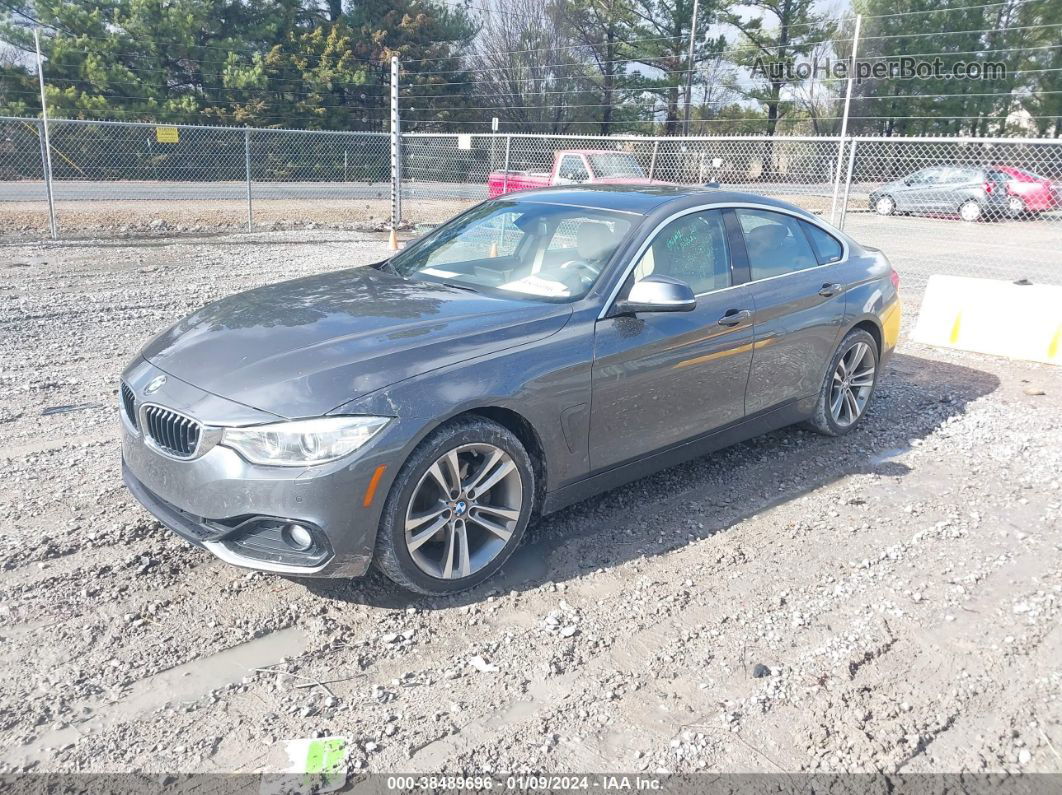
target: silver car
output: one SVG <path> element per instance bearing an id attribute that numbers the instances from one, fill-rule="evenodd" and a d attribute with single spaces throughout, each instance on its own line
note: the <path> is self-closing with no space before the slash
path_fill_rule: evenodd
<path id="1" fill-rule="evenodd" d="M 869 197 L 870 209 L 880 215 L 891 215 L 895 213 L 930 214 L 957 214 L 964 221 L 971 222 L 986 218 L 997 218 L 1011 215 L 1007 192 L 1007 175 L 989 168 L 956 166 L 937 166 L 924 169 L 884 185 L 871 192 Z"/>

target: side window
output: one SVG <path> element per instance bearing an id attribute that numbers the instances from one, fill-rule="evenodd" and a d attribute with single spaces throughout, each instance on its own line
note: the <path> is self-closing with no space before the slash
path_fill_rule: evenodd
<path id="1" fill-rule="evenodd" d="M 563 179 L 579 182 L 585 181 L 589 179 L 589 174 L 580 156 L 574 155 L 565 155 L 561 161 L 557 175 Z"/>
<path id="2" fill-rule="evenodd" d="M 929 168 L 913 173 L 908 179 L 909 185 L 926 185 L 934 183 L 938 175 L 939 169 Z"/>
<path id="3" fill-rule="evenodd" d="M 721 213 L 718 209 L 686 215 L 671 222 L 656 235 L 634 270 L 635 281 L 653 274 L 666 275 L 683 281 L 689 285 L 696 295 L 727 287 L 731 284 L 730 255 Z"/>
<path id="4" fill-rule="evenodd" d="M 800 221 L 808 236 L 816 253 L 819 264 L 826 264 L 839 261 L 843 254 L 843 246 L 836 238 L 815 224 Z"/>
<path id="5" fill-rule="evenodd" d="M 795 217 L 771 211 L 739 208 L 735 210 L 743 232 L 752 280 L 754 281 L 814 267 L 819 264 L 801 227 L 801 221 Z"/>

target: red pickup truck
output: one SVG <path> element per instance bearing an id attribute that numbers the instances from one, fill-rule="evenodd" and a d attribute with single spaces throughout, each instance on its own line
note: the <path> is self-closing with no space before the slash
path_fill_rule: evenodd
<path id="1" fill-rule="evenodd" d="M 488 177 L 488 194 L 491 199 L 507 193 L 557 185 L 590 183 L 601 184 L 627 184 L 642 185 L 667 183 L 650 179 L 645 173 L 633 154 L 614 150 L 560 150 L 555 153 L 552 172 L 508 171 L 491 172 Z"/>

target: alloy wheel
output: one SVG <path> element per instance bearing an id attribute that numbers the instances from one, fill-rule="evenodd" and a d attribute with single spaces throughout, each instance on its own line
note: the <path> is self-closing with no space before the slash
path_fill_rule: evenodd
<path id="1" fill-rule="evenodd" d="M 833 375 L 830 396 L 830 409 L 833 420 L 839 427 L 847 427 L 855 423 L 861 416 L 866 406 L 873 388 L 876 368 L 876 358 L 870 346 L 863 342 L 857 342 L 840 357 Z"/>
<path id="2" fill-rule="evenodd" d="M 1025 211 L 1025 206 L 1022 200 L 1016 196 L 1011 196 L 1008 200 L 1008 208 L 1011 213 L 1015 215 L 1019 214 Z"/>
<path id="3" fill-rule="evenodd" d="M 895 202 L 891 197 L 883 196 L 878 199 L 875 203 L 875 211 L 880 215 L 891 215 L 895 207 Z"/>
<path id="4" fill-rule="evenodd" d="M 406 512 L 404 529 L 407 551 L 418 568 L 429 576 L 446 580 L 465 578 L 477 572 L 496 558 L 508 543 L 520 519 L 523 506 L 523 488 L 519 469 L 509 453 L 491 444 L 476 443 L 459 446 L 444 453 L 428 468 L 415 487 Z"/>

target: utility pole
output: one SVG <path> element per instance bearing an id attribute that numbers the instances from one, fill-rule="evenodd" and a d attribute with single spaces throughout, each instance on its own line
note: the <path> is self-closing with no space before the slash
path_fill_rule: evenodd
<path id="1" fill-rule="evenodd" d="M 836 172 L 832 197 L 831 212 L 830 218 L 832 223 L 837 224 L 836 215 L 841 174 L 841 165 L 844 149 L 847 130 L 852 91 L 855 78 L 856 63 L 861 24 L 861 15 L 857 15 L 855 25 L 849 74 L 847 82 L 836 165 Z"/>
<path id="2" fill-rule="evenodd" d="M 683 135 L 689 135 L 689 131 L 691 111 L 692 89 L 694 66 L 695 45 L 697 25 L 697 20 L 699 4 L 698 0 L 694 0 L 691 22 L 691 28 L 687 69 L 687 77 L 685 91 L 685 101 L 684 124 Z"/>
<path id="3" fill-rule="evenodd" d="M 43 156 L 43 163 L 49 214 L 50 235 L 53 240 L 57 238 L 57 227 L 55 215 L 50 148 L 49 126 L 43 69 L 43 63 L 39 35 L 39 28 L 34 28 L 34 37 L 36 52 L 36 59 L 42 107 Z"/>
<path id="4" fill-rule="evenodd" d="M 391 135 L 391 243 L 393 247 L 397 248 L 397 230 L 401 223 L 401 138 L 399 105 L 400 65 L 398 55 L 393 55 L 391 62 L 391 106 L 390 111 Z"/>

